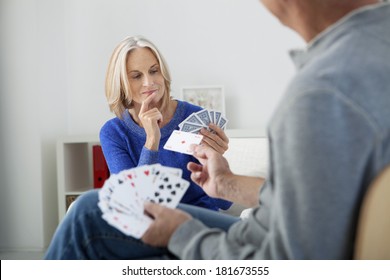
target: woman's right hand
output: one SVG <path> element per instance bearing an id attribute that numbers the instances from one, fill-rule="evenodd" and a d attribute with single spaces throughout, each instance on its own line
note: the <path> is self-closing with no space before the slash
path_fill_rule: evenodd
<path id="1" fill-rule="evenodd" d="M 156 93 L 154 93 L 149 96 L 142 102 L 139 114 L 139 118 L 146 133 L 146 139 L 145 146 L 147 149 L 157 151 L 159 147 L 160 139 L 161 139 L 160 126 L 163 120 L 163 117 L 160 111 L 156 108 L 151 106 L 155 97 Z"/>

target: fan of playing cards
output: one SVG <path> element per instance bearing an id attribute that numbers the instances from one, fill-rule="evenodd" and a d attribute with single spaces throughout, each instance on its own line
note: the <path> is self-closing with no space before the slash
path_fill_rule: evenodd
<path id="1" fill-rule="evenodd" d="M 228 120 L 223 116 L 221 112 L 216 111 L 212 110 L 204 109 L 203 110 L 193 113 L 182 122 L 179 125 L 180 131 L 188 132 L 193 133 L 197 133 L 203 128 L 209 129 L 208 124 L 213 123 L 217 125 L 224 130 L 225 130 Z"/>
<path id="2" fill-rule="evenodd" d="M 197 133 L 203 128 L 210 130 L 209 126 L 210 122 L 216 124 L 224 130 L 225 130 L 228 120 L 223 116 L 221 112 L 210 110 L 204 109 L 198 112 L 193 113 L 182 122 L 179 125 L 180 130 L 174 130 L 173 132 L 165 144 L 164 149 L 187 154 L 191 155 L 193 153 L 190 147 L 193 144 L 200 144 L 202 140 L 203 136 Z"/>
<path id="3" fill-rule="evenodd" d="M 98 205 L 103 213 L 101 217 L 110 224 L 125 234 L 140 239 L 153 220 L 144 213 L 144 202 L 149 201 L 163 205 L 172 208 L 176 207 L 189 186 L 189 182 L 181 178 L 182 174 L 182 169 L 163 166 L 159 164 L 147 165 L 123 171 L 117 174 L 112 174 L 105 182 L 99 193 L 99 200 Z"/>

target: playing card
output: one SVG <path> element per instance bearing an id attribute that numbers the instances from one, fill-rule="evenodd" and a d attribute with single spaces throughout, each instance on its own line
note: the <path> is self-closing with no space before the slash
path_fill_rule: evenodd
<path id="1" fill-rule="evenodd" d="M 209 113 L 207 109 L 204 109 L 194 114 L 203 122 L 204 127 L 205 125 L 207 128 L 210 122 L 211 122 Z"/>
<path id="2" fill-rule="evenodd" d="M 115 190 L 116 186 L 122 184 L 124 181 L 124 177 L 120 174 L 111 174 L 110 179 L 106 180 L 103 186 L 99 191 L 98 195 L 99 197 L 99 201 L 98 205 L 102 212 L 110 211 L 113 209 L 110 205 L 111 197 L 113 193 Z"/>
<path id="3" fill-rule="evenodd" d="M 105 221 L 125 234 L 140 239 L 153 221 L 153 219 L 144 213 L 144 202 L 149 200 L 173 208 L 175 208 L 180 201 L 188 187 L 190 183 L 181 178 L 182 170 L 178 168 L 162 166 L 161 164 L 154 164 L 152 165 L 146 165 L 123 171 L 117 174 L 111 174 L 110 178 L 106 180 L 103 186 L 99 191 L 99 199 L 98 206 L 103 212 L 102 217 Z"/>
<path id="4" fill-rule="evenodd" d="M 111 225 L 127 235 L 130 235 L 136 238 L 141 238 L 150 225 L 153 221 L 151 218 L 145 215 L 138 215 L 134 213 L 129 214 L 125 213 L 121 213 L 114 210 L 110 215 L 106 213 L 101 216 L 105 220 Z"/>
<path id="5" fill-rule="evenodd" d="M 146 198 L 146 200 L 166 206 L 171 208 L 175 208 L 180 201 L 189 186 L 189 182 L 179 177 L 173 176 L 169 173 L 165 173 L 160 175 L 157 179 L 155 184 L 153 188 L 153 192 Z"/>
<path id="6" fill-rule="evenodd" d="M 228 120 L 222 116 L 221 115 L 219 122 L 218 121 L 218 126 L 223 129 L 225 129 L 227 124 Z"/>
<path id="7" fill-rule="evenodd" d="M 151 165 L 145 165 L 141 166 L 128 170 L 123 171 L 124 174 L 132 179 L 134 184 L 136 187 L 140 196 L 144 196 L 146 192 L 150 189 L 153 184 L 155 179 L 160 173 L 161 164 L 153 164 Z"/>
<path id="8" fill-rule="evenodd" d="M 191 132 L 195 130 L 199 130 L 203 128 L 204 126 L 188 123 L 184 123 L 180 129 L 182 131 L 187 132 Z"/>
<path id="9" fill-rule="evenodd" d="M 128 171 L 126 171 L 130 173 L 132 172 L 135 176 L 135 178 L 136 180 L 140 178 L 141 177 L 145 177 L 150 179 L 151 180 L 152 180 L 154 176 L 159 175 L 160 169 L 162 166 L 161 164 L 157 163 L 156 164 L 139 166 Z"/>
<path id="10" fill-rule="evenodd" d="M 222 113 L 217 111 L 214 111 L 214 123 L 218 125 L 219 122 L 222 115 Z"/>
<path id="11" fill-rule="evenodd" d="M 161 171 L 165 173 L 167 173 L 173 175 L 177 177 L 182 177 L 183 170 L 181 168 L 177 168 L 165 166 L 161 166 Z"/>
<path id="12" fill-rule="evenodd" d="M 184 123 L 188 123 L 198 125 L 203 126 L 203 124 L 201 120 L 193 113 L 188 117 L 180 124 L 179 125 L 180 128 Z"/>
<path id="13" fill-rule="evenodd" d="M 195 134 L 188 132 L 176 130 L 174 130 L 164 146 L 164 149 L 170 150 L 182 153 L 191 155 L 193 153 L 190 149 L 190 145 L 193 144 L 200 144 L 201 141 L 203 137 L 202 135 Z"/>
<path id="14" fill-rule="evenodd" d="M 197 128 L 195 129 L 187 132 L 189 132 L 194 134 L 198 134 L 201 130 L 203 128 Z"/>
<path id="15" fill-rule="evenodd" d="M 215 111 L 214 110 L 210 110 L 209 113 L 210 118 L 210 122 L 215 124 L 215 113 L 214 115 Z"/>
<path id="16" fill-rule="evenodd" d="M 135 213 L 142 216 L 144 210 L 143 203 L 143 199 L 138 192 L 137 188 L 129 182 L 131 180 L 127 180 L 124 184 L 117 186 L 110 199 L 109 206 L 123 213 L 132 214 L 130 213 Z"/>
<path id="17" fill-rule="evenodd" d="M 221 129 L 225 130 L 227 125 L 228 120 L 223 116 L 221 112 L 213 110 L 203 109 L 203 110 L 193 113 L 183 121 L 179 125 L 180 131 L 189 132 L 194 134 L 198 134 L 202 128 L 206 128 L 210 131 L 212 131 L 209 127 L 210 122 L 218 125 Z"/>

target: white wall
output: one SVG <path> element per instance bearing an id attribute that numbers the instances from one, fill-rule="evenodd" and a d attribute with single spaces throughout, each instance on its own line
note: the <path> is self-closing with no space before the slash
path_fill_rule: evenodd
<path id="1" fill-rule="evenodd" d="M 61 0 L 55 2 L 48 0 L 35 1 L 11 0 L 1 0 L 0 5 L 0 32 L 1 42 L 0 55 L 1 67 L 0 138 L 0 249 L 31 250 L 40 250 L 49 242 L 55 225 L 57 212 L 56 193 L 55 143 L 58 135 L 67 134 L 67 80 L 65 76 L 66 58 L 63 27 L 65 22 Z"/>
<path id="2" fill-rule="evenodd" d="M 103 90 L 106 67 L 113 48 L 126 36 L 141 34 L 154 41 L 166 57 L 172 73 L 173 83 L 173 96 L 180 97 L 180 87 L 195 85 L 224 85 L 226 92 L 226 110 L 230 128 L 258 128 L 264 130 L 273 108 L 293 71 L 293 66 L 290 62 L 286 49 L 301 44 L 294 33 L 281 26 L 262 6 L 257 0 L 155 0 L 133 1 L 125 0 L 103 1 L 88 0 L 78 1 L 67 1 L 66 17 L 67 37 L 69 56 L 69 104 L 70 112 L 69 127 L 71 133 L 96 132 L 105 121 L 112 116 L 107 109 Z"/>
<path id="3" fill-rule="evenodd" d="M 294 71 L 286 50 L 303 44 L 294 33 L 281 26 L 256 0 L 21 0 L 0 0 L 0 7 L 0 91 L 0 136 L 0 250 L 9 249 L 21 250 L 25 249 L 38 250 L 47 246 L 56 225 L 57 210 L 56 195 L 55 143 L 58 136 L 74 134 L 97 134 L 102 124 L 113 116 L 108 110 L 104 95 L 104 77 L 108 60 L 115 45 L 126 36 L 142 34 L 156 43 L 168 61 L 173 79 L 173 96 L 180 97 L 180 87 L 202 85 L 224 85 L 226 97 L 226 110 L 230 128 L 258 129 L 264 131 L 269 117 Z"/>

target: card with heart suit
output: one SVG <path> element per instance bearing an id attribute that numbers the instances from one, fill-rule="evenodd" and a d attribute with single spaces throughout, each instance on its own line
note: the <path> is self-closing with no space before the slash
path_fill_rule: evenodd
<path id="1" fill-rule="evenodd" d="M 189 186 L 189 182 L 181 178 L 182 170 L 177 168 L 163 166 L 159 164 L 152 165 L 146 165 L 123 171 L 117 174 L 113 174 L 105 182 L 103 186 L 99 191 L 99 200 L 98 205 L 102 212 L 102 217 L 108 223 L 125 234 L 140 239 L 153 221 L 153 219 L 144 213 L 144 202 L 149 201 L 161 204 L 174 209 L 180 201 Z"/>
<path id="2" fill-rule="evenodd" d="M 177 152 L 191 155 L 193 153 L 190 149 L 191 144 L 200 144 L 203 137 L 202 135 L 195 134 L 183 131 L 175 130 L 174 130 L 164 146 L 164 149 L 171 150 Z"/>

